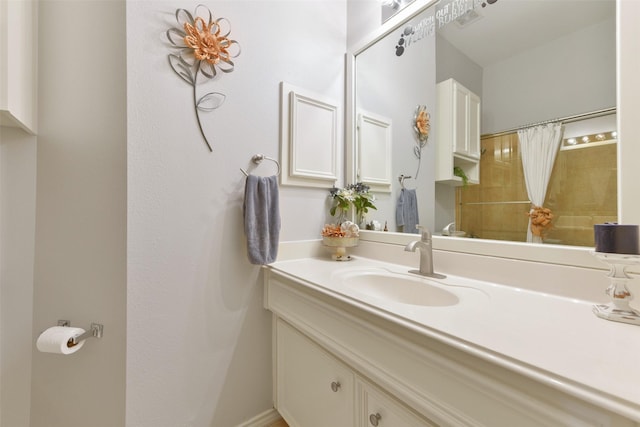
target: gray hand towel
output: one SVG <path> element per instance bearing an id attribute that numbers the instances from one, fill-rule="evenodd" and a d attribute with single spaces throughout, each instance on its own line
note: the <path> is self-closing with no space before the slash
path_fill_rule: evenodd
<path id="1" fill-rule="evenodd" d="M 398 227 L 403 226 L 403 232 L 408 233 L 415 233 L 418 231 L 416 226 L 419 222 L 419 218 L 417 202 L 417 197 L 415 189 L 403 189 L 401 191 L 397 201 L 396 212 L 396 222 Z"/>
<path id="2" fill-rule="evenodd" d="M 248 257 L 251 264 L 269 264 L 276 260 L 278 251 L 279 235 L 281 224 L 279 210 L 279 194 L 277 180 L 277 176 L 263 177 L 248 175 L 245 186 L 244 211 L 244 228 L 247 241 Z"/>

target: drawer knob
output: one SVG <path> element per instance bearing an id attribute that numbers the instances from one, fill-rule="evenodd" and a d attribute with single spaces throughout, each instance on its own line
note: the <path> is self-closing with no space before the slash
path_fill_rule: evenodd
<path id="1" fill-rule="evenodd" d="M 371 414 L 369 418 L 370 423 L 375 427 L 379 425 L 379 421 L 381 420 L 381 415 L 378 413 L 374 413 L 376 414 Z"/>
<path id="2" fill-rule="evenodd" d="M 341 387 L 341 384 L 339 382 L 335 381 L 331 383 L 331 390 L 334 392 L 338 392 Z"/>

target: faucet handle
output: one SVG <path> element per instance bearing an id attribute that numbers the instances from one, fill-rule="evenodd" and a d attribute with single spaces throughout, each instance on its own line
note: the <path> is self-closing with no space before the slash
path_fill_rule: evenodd
<path id="1" fill-rule="evenodd" d="M 456 230 L 456 227 L 455 222 L 452 222 L 443 228 L 443 235 L 453 235 Z"/>
<path id="2" fill-rule="evenodd" d="M 430 242 L 432 239 L 432 235 L 429 229 L 425 226 L 420 225 L 416 225 L 416 228 L 420 231 L 421 235 L 421 241 L 426 242 Z"/>

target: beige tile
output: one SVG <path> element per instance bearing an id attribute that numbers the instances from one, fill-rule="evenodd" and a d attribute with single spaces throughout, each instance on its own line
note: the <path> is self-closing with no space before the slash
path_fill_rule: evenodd
<path id="1" fill-rule="evenodd" d="M 548 233 L 547 238 L 569 245 L 594 246 L 592 225 L 617 216 L 616 145 L 605 145 L 576 150 L 560 151 L 557 157 L 544 205 L 553 211 L 557 223 Z M 503 204 L 503 202 L 528 200 L 516 134 L 482 139 L 482 143 L 485 153 L 481 157 L 481 175 L 480 184 L 456 189 L 456 220 L 458 228 L 482 238 L 522 241 L 526 240 L 528 218 L 526 213 L 530 207 L 526 204 Z M 477 202 L 486 202 L 479 206 Z"/>

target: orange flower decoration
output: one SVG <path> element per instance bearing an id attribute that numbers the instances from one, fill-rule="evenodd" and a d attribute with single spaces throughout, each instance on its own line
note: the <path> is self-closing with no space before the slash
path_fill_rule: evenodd
<path id="1" fill-rule="evenodd" d="M 169 55 L 169 63 L 176 74 L 193 87 L 195 108 L 200 130 L 210 151 L 213 151 L 204 132 L 200 118 L 200 112 L 210 112 L 221 106 L 227 97 L 223 94 L 218 92 L 209 92 L 202 96 L 198 96 L 196 91 L 197 79 L 199 75 L 212 79 L 216 76 L 218 71 L 228 73 L 234 71 L 234 62 L 231 60 L 240 54 L 240 48 L 238 42 L 229 38 L 230 30 L 228 21 L 224 18 L 214 19 L 210 10 L 204 5 L 197 6 L 193 15 L 185 9 L 178 9 L 175 16 L 178 26 L 167 30 L 166 35 L 171 45 L 178 52 Z"/>
<path id="2" fill-rule="evenodd" d="M 416 120 L 416 127 L 417 127 L 420 134 L 420 135 L 424 135 L 428 136 L 428 135 L 430 131 L 430 119 L 429 114 L 425 111 L 420 111 Z"/>
<path id="3" fill-rule="evenodd" d="M 533 235 L 537 236 L 542 238 L 547 231 L 552 227 L 551 223 L 554 216 L 553 215 L 550 209 L 537 206 L 534 206 L 531 210 L 527 215 L 531 218 L 531 230 Z"/>
<path id="4" fill-rule="evenodd" d="M 194 50 L 195 59 L 202 61 L 206 61 L 210 64 L 217 64 L 222 60 L 228 62 L 231 57 L 228 49 L 232 44 L 232 40 L 220 34 L 220 27 L 214 22 L 205 23 L 204 19 L 200 17 L 196 17 L 193 26 L 189 23 L 184 23 L 184 29 L 187 34 L 184 38 L 185 44 Z"/>
<path id="5" fill-rule="evenodd" d="M 238 42 L 229 38 L 230 32 L 230 25 L 227 19 L 223 18 L 214 19 L 212 14 L 206 6 L 200 4 L 196 9 L 194 15 L 184 9 L 177 9 L 176 14 L 176 20 L 179 27 L 170 28 L 167 32 L 167 37 L 172 46 L 178 50 L 177 54 L 169 55 L 171 66 L 178 75 L 190 84 L 194 84 L 198 73 L 208 78 L 214 78 L 219 70 L 225 73 L 233 72 L 234 66 L 232 59 L 240 55 L 240 48 Z"/>
<path id="6" fill-rule="evenodd" d="M 333 225 L 335 224 L 328 225 L 326 223 L 321 233 L 322 237 L 345 237 L 347 233 L 343 230 L 342 230 L 340 225 Z"/>
<path id="7" fill-rule="evenodd" d="M 417 135 L 419 147 L 423 148 L 428 138 L 430 131 L 430 115 L 426 110 L 426 106 L 420 104 L 416 109 L 414 116 L 414 124 L 413 128 Z"/>

